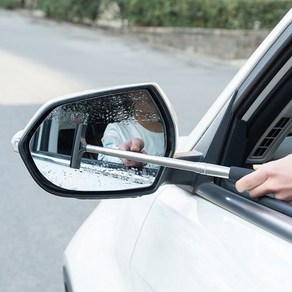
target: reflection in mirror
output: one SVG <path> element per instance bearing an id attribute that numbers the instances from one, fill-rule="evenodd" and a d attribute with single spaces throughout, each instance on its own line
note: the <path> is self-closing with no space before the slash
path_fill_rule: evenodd
<path id="1" fill-rule="evenodd" d="M 107 191 L 149 187 L 153 183 L 159 169 L 158 165 L 148 164 L 100 154 L 86 152 L 86 145 L 106 147 L 144 153 L 159 156 L 165 156 L 165 128 L 159 111 L 147 90 L 133 90 L 125 93 L 97 97 L 71 103 L 55 108 L 48 116 L 39 127 L 30 142 L 30 149 L 34 162 L 44 177 L 54 184 L 65 189 L 83 191 Z"/>

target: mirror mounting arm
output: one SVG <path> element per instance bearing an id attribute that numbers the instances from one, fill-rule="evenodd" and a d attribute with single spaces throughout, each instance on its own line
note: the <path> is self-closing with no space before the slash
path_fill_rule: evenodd
<path id="1" fill-rule="evenodd" d="M 86 151 L 86 141 L 85 136 L 87 127 L 88 126 L 81 123 L 76 124 L 74 139 L 74 144 L 72 150 L 70 163 L 70 167 L 72 168 L 79 169 L 81 164 L 81 159 L 83 155 Z"/>

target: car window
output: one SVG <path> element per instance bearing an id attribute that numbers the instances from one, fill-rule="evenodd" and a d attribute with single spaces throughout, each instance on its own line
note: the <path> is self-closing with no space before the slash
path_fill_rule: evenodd
<path id="1" fill-rule="evenodd" d="M 255 75 L 251 74 L 249 85 L 244 84 L 244 90 L 239 88 L 236 102 L 234 104 L 227 133 L 218 163 L 229 166 L 236 166 L 248 168 L 252 168 L 254 164 L 259 164 L 283 157 L 292 152 L 292 56 L 291 37 L 276 50 L 272 46 L 271 50 L 273 55 L 270 54 L 260 72 Z M 292 217 L 292 207 L 287 203 L 268 197 L 263 197 L 255 201 Z M 220 183 L 225 187 L 235 192 L 234 184 L 224 181 Z"/>

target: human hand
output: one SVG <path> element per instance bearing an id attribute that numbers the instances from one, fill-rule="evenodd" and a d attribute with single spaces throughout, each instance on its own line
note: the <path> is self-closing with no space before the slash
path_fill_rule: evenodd
<path id="1" fill-rule="evenodd" d="M 289 155 L 281 159 L 273 161 L 260 165 L 254 165 L 254 172 L 245 176 L 236 182 L 236 187 L 239 192 L 248 191 L 251 197 L 260 197 L 270 193 L 274 195 L 276 199 L 282 200 L 288 202 L 292 202 L 292 155 Z"/>
<path id="2" fill-rule="evenodd" d="M 138 138 L 133 138 L 129 140 L 120 144 L 119 149 L 129 151 L 144 153 L 146 154 L 147 153 L 143 150 L 144 146 L 144 142 L 142 139 Z M 146 163 L 131 160 L 122 158 L 122 161 L 125 166 L 130 167 L 142 168 L 145 164 Z"/>

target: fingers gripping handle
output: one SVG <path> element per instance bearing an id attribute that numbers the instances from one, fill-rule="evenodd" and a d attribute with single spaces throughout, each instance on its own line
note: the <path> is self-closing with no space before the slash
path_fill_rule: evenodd
<path id="1" fill-rule="evenodd" d="M 229 181 L 230 180 L 235 182 L 243 177 L 248 174 L 252 173 L 255 170 L 245 168 L 237 167 L 230 167 L 229 177 Z"/>

